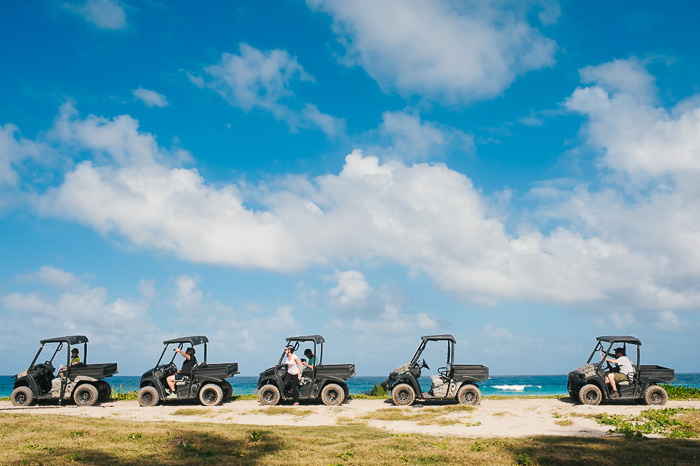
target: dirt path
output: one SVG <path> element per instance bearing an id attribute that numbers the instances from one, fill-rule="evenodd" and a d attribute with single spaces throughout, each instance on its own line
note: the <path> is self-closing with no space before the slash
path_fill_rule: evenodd
<path id="1" fill-rule="evenodd" d="M 483 400 L 480 406 L 472 411 L 453 411 L 440 405 L 429 405 L 400 408 L 381 400 L 352 400 L 338 408 L 305 403 L 299 406 L 263 407 L 253 400 L 236 401 L 215 407 L 205 407 L 193 404 L 173 404 L 141 409 L 136 401 L 109 402 L 95 407 L 62 406 L 36 406 L 25 408 L 15 408 L 8 402 L 0 402 L 0 413 L 20 413 L 28 415 L 40 415 L 55 414 L 139 421 L 234 423 L 261 426 L 283 425 L 288 426 L 318 426 L 360 423 L 398 433 L 419 433 L 443 436 L 480 437 L 513 437 L 545 435 L 601 437 L 607 435 L 609 428 L 586 416 L 602 413 L 632 415 L 638 414 L 649 406 L 633 404 L 610 404 L 599 406 L 572 405 L 568 400 L 548 399 L 504 399 L 500 400 Z M 700 409 L 700 401 L 671 401 L 665 407 L 687 407 Z"/>

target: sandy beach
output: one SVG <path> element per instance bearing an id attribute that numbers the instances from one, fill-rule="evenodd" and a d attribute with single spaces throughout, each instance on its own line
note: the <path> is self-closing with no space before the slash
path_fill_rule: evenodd
<path id="1" fill-rule="evenodd" d="M 107 402 L 95 407 L 61 406 L 37 406 L 16 408 L 9 402 L 0 402 L 0 413 L 19 413 L 27 415 L 48 415 L 53 414 L 138 421 L 198 423 L 227 423 L 260 426 L 323 426 L 361 424 L 386 430 L 393 433 L 416 433 L 440 436 L 471 437 L 518 437 L 544 435 L 557 436 L 608 437 L 609 426 L 599 424 L 591 417 L 602 413 L 626 415 L 636 415 L 650 407 L 637 404 L 611 404 L 596 406 L 573 404 L 567 399 L 485 399 L 474 411 L 442 409 L 445 405 L 429 404 L 406 407 L 396 407 L 386 400 L 351 400 L 339 407 L 307 404 L 296 406 L 266 407 L 253 400 L 233 401 L 217 407 L 205 407 L 194 404 L 171 404 L 142 409 L 136 401 Z M 700 401 L 671 401 L 665 406 L 670 408 L 679 407 L 700 408 Z M 421 420 L 405 419 L 418 416 Z M 393 417 L 399 420 L 386 420 Z"/>

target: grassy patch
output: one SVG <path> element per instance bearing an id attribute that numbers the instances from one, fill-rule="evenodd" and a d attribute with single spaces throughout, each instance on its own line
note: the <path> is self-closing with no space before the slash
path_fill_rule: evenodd
<path id="1" fill-rule="evenodd" d="M 465 412 L 469 413 L 473 411 L 475 407 L 463 405 L 453 405 L 449 406 L 425 408 L 419 410 L 415 408 L 386 408 L 367 413 L 359 419 L 389 421 L 409 421 L 416 422 L 420 425 L 450 425 L 462 423 L 460 419 L 446 416 L 455 412 Z M 467 425 L 479 425 L 477 424 L 464 423 Z"/>
<path id="2" fill-rule="evenodd" d="M 599 424 L 612 426 L 611 432 L 623 433 L 627 438 L 643 438 L 648 434 L 657 434 L 671 438 L 697 438 L 700 430 L 700 410 L 691 408 L 668 408 L 664 409 L 648 409 L 643 411 L 637 416 L 609 415 L 605 412 L 595 417 Z"/>
<path id="3" fill-rule="evenodd" d="M 185 416 L 206 416 L 212 414 L 208 410 L 204 409 L 188 408 L 182 408 L 184 409 L 179 409 L 173 412 L 172 415 Z"/>
<path id="4" fill-rule="evenodd" d="M 700 400 L 700 388 L 693 388 L 680 385 L 681 386 L 677 386 L 666 384 L 662 384 L 661 387 L 666 391 L 669 396 L 669 400 Z"/>
<path id="5" fill-rule="evenodd" d="M 366 426 L 270 427 L 260 430 L 256 427 L 232 424 L 140 422 L 55 415 L 0 414 L 0 438 L 4 447 L 0 450 L 0 464 L 63 465 L 70 463 L 131 466 L 146 464 L 209 466 L 213 463 L 243 465 L 278 465 L 301 464 L 315 466 L 342 465 L 525 465 L 592 464 L 604 466 L 618 466 L 622 457 L 624 464 L 694 464 L 698 461 L 700 442 L 694 440 L 672 439 L 651 439 L 641 442 L 630 442 L 623 438 L 534 437 L 511 439 L 472 439 L 456 438 L 444 439 L 418 434 L 393 434 Z M 72 437 L 71 432 L 83 432 L 80 436 Z"/>
<path id="6" fill-rule="evenodd" d="M 307 416 L 313 414 L 312 410 L 307 410 L 290 407 L 271 406 L 271 407 L 254 410 L 244 414 L 255 414 L 278 415 Z"/>
<path id="7" fill-rule="evenodd" d="M 138 391 L 124 391 L 123 387 L 121 384 L 118 388 L 113 388 L 111 393 L 110 400 L 115 401 L 129 401 L 138 399 Z"/>
<path id="8" fill-rule="evenodd" d="M 554 423 L 560 426 L 570 426 L 574 424 L 574 423 L 572 420 L 568 419 L 557 419 Z"/>
<path id="9" fill-rule="evenodd" d="M 255 400 L 259 399 L 257 394 L 244 394 L 240 395 L 233 395 L 230 399 L 234 401 L 241 400 Z"/>

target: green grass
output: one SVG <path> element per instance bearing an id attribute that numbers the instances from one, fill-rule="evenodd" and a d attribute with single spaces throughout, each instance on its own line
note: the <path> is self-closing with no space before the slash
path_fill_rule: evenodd
<path id="1" fill-rule="evenodd" d="M 182 408 L 184 409 L 179 409 L 173 412 L 172 415 L 189 416 L 206 416 L 212 413 L 208 410 L 204 409 L 186 408 Z"/>
<path id="2" fill-rule="evenodd" d="M 420 409 L 412 408 L 386 408 L 377 410 L 366 414 L 358 419 L 363 420 L 402 421 L 409 421 L 416 422 L 420 425 L 452 425 L 461 423 L 470 426 L 481 424 L 465 422 L 461 419 L 453 417 L 445 417 L 448 415 L 456 412 L 471 413 L 475 408 L 471 406 L 461 405 L 449 405 L 449 406 L 425 408 Z"/>
<path id="3" fill-rule="evenodd" d="M 313 414 L 313 410 L 295 408 L 291 407 L 275 406 L 270 406 L 270 407 L 259 409 L 252 411 L 244 413 L 245 414 L 254 414 L 277 415 L 286 415 L 303 416 L 307 416 Z"/>
<path id="4" fill-rule="evenodd" d="M 138 399 L 138 391 L 134 390 L 135 391 L 124 391 L 123 387 L 121 384 L 118 389 L 113 389 L 110 398 L 111 401 L 130 401 Z"/>
<path id="5" fill-rule="evenodd" d="M 530 437 L 509 439 L 476 439 L 435 437 L 419 434 L 394 434 L 362 425 L 310 427 L 255 427 L 235 424 L 146 422 L 54 415 L 0 414 L 0 464 L 51 465 L 88 464 L 131 466 L 150 464 L 201 466 L 216 464 L 251 465 L 278 465 L 301 464 L 313 466 L 344 465 L 535 465 L 586 464 L 608 466 L 654 464 L 677 465 L 697 464 L 700 457 L 700 443 L 696 440 L 665 438 L 631 442 L 625 438 Z"/>
<path id="6" fill-rule="evenodd" d="M 665 389 L 669 396 L 669 400 L 700 400 L 700 389 L 683 386 L 684 385 L 677 386 L 666 384 L 662 384 L 661 387 Z"/>
<path id="7" fill-rule="evenodd" d="M 649 434 L 657 434 L 672 438 L 698 438 L 700 430 L 700 410 L 691 408 L 667 408 L 663 409 L 648 409 L 643 411 L 637 416 L 609 415 L 605 412 L 595 417 L 599 424 L 612 426 L 611 432 L 623 433 L 626 437 L 640 439 Z"/>

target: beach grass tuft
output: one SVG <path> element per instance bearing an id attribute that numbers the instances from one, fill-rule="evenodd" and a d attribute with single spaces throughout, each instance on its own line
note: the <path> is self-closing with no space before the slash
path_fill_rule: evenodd
<path id="1" fill-rule="evenodd" d="M 205 409 L 189 408 L 183 408 L 177 410 L 172 413 L 172 415 L 183 416 L 204 416 L 211 415 L 209 411 Z"/>

